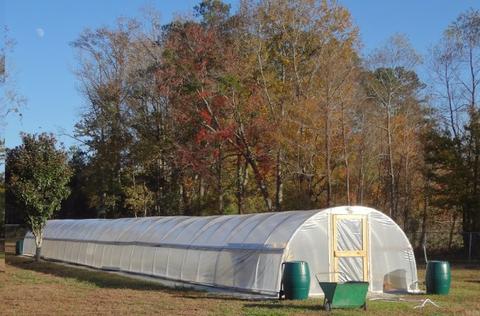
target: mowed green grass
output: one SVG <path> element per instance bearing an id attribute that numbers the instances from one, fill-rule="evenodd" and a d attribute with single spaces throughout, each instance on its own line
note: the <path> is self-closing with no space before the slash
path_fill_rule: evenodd
<path id="1" fill-rule="evenodd" d="M 6 273 L 0 273 L 0 300 L 3 315 L 70 315 L 95 314 L 118 315 L 146 315 L 150 314 L 163 315 L 311 315 L 328 314 L 321 309 L 323 299 L 311 299 L 304 301 L 280 301 L 274 300 L 266 301 L 244 300 L 227 297 L 220 297 L 204 292 L 181 289 L 165 288 L 157 283 L 140 280 L 115 274 L 63 265 L 51 262 L 33 262 L 31 258 L 7 256 Z M 368 315 L 480 315 L 480 266 L 453 266 L 451 295 L 445 296 L 410 295 L 398 297 L 408 301 L 387 302 L 383 301 L 368 301 Z M 438 304 L 440 308 L 429 305 L 421 309 L 413 309 L 420 304 L 418 300 L 429 298 Z M 360 310 L 335 310 L 334 314 L 341 315 L 366 314 Z M 422 280 L 425 271 L 419 270 Z"/>

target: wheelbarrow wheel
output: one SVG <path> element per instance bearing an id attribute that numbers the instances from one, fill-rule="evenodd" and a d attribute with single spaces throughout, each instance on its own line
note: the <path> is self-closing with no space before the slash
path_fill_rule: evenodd
<path id="1" fill-rule="evenodd" d="M 331 311 L 331 303 L 327 301 L 328 302 L 324 303 L 324 310 L 327 311 Z"/>

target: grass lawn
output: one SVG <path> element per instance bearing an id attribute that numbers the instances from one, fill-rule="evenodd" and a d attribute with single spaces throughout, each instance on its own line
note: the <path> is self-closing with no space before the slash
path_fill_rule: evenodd
<path id="1" fill-rule="evenodd" d="M 321 310 L 323 299 L 310 299 L 306 301 L 256 301 L 227 298 L 220 298 L 204 292 L 168 289 L 158 284 L 104 272 L 67 266 L 50 262 L 35 263 L 30 258 L 7 256 L 6 273 L 0 273 L 0 303 L 2 307 L 2 315 L 25 315 L 92 314 L 125 315 L 150 314 L 165 315 L 309 315 L 328 314 Z M 480 267 L 454 266 L 452 270 L 452 287 L 450 296 L 404 296 L 405 299 L 417 300 L 429 297 L 441 307 L 439 308 L 429 305 L 422 309 L 412 309 L 421 302 L 402 302 L 368 301 L 368 315 L 447 315 L 451 314 L 470 315 L 480 315 Z M 343 315 L 359 314 L 365 315 L 364 311 L 335 310 L 334 314 Z M 421 279 L 425 272 L 420 269 Z"/>

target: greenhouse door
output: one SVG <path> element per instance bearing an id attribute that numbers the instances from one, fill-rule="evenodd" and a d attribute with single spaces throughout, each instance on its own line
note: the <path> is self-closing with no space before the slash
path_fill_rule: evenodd
<path id="1" fill-rule="evenodd" d="M 369 234 L 368 229 L 367 216 L 363 215 L 332 215 L 331 228 L 332 246 L 333 272 L 332 277 L 333 281 L 339 282 L 352 281 L 368 281 L 368 238 Z"/>

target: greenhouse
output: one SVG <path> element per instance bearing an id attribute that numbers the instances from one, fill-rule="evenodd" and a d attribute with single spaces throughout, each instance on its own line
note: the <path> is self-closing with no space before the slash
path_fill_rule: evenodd
<path id="1" fill-rule="evenodd" d="M 282 262 L 300 260 L 308 262 L 311 274 L 310 296 L 323 294 L 314 276 L 324 281 L 367 280 L 370 284 L 370 291 L 378 292 L 401 291 L 418 291 L 416 266 L 413 250 L 406 236 L 399 226 L 383 213 L 371 208 L 355 206 L 318 210 L 197 217 L 180 216 L 110 219 L 61 220 L 49 220 L 45 229 L 42 251 L 42 257 L 101 269 L 114 270 L 157 277 L 161 280 L 180 282 L 192 286 L 204 286 L 221 290 L 278 296 L 282 274 Z M 35 255 L 35 244 L 32 233 L 25 236 L 23 253 L 27 255 Z"/>

